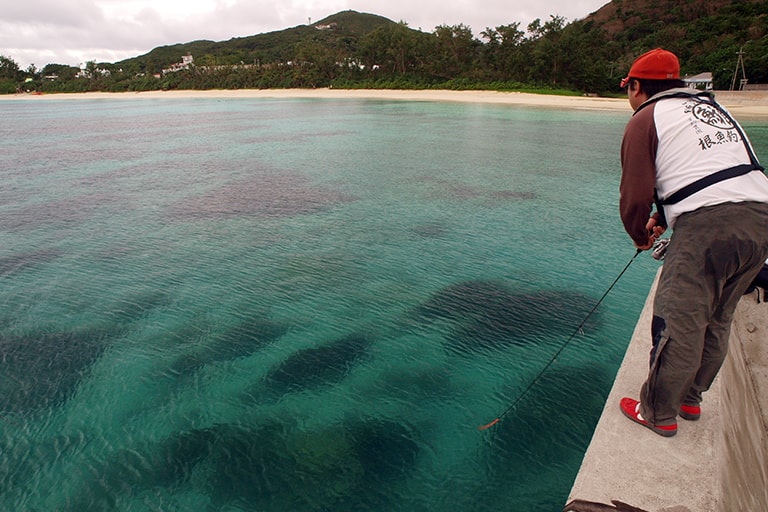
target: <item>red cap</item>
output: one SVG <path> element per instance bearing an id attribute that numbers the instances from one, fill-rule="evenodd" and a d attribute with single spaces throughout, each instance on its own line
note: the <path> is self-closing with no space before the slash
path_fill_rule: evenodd
<path id="1" fill-rule="evenodd" d="M 629 72 L 628 76 L 621 81 L 621 88 L 626 86 L 630 78 L 656 80 L 680 79 L 680 68 L 678 58 L 671 52 L 657 48 L 642 55 L 635 60 Z"/>

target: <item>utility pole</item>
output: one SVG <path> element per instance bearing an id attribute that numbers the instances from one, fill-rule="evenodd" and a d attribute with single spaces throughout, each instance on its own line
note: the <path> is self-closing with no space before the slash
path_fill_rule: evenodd
<path id="1" fill-rule="evenodd" d="M 737 64 L 735 69 L 731 86 L 730 91 L 734 91 L 739 67 L 741 67 L 742 73 L 742 77 L 740 80 L 740 86 L 739 90 L 742 90 L 747 81 L 745 73 L 743 58 L 744 53 L 743 50 L 743 45 L 738 52 L 738 57 Z"/>

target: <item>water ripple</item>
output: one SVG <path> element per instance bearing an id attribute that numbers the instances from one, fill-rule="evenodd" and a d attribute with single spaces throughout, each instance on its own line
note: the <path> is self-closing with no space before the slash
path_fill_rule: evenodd
<path id="1" fill-rule="evenodd" d="M 476 510 L 493 507 L 550 511 L 562 506 L 611 380 L 657 265 L 639 260 L 585 326 L 585 330 L 497 429 L 481 434 L 476 429 L 515 399 L 592 308 L 611 277 L 627 262 L 620 248 L 632 249 L 617 219 L 603 214 L 614 209 L 618 176 L 613 169 L 625 116 L 573 114 L 592 128 L 575 134 L 557 111 L 420 102 L 269 100 L 90 101 L 27 103 L 0 102 L 0 121 L 14 119 L 0 142 L 0 247 L 0 510 L 261 510 L 265 511 Z M 583 218 L 591 212 L 600 240 L 583 237 Z"/>

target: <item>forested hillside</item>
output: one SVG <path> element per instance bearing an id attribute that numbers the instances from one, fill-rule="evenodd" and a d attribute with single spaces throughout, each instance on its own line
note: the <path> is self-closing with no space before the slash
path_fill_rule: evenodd
<path id="1" fill-rule="evenodd" d="M 347 88 L 430 88 L 565 91 L 606 94 L 619 92 L 618 83 L 638 54 L 659 46 L 672 50 L 680 56 L 683 75 L 712 71 L 716 89 L 729 89 L 736 68 L 738 51 L 743 50 L 744 71 L 751 83 L 768 83 L 768 2 L 756 0 L 614 0 L 585 18 L 569 22 L 555 13 L 546 20 L 512 21 L 474 33 L 464 24 L 437 27 L 429 34 L 376 15 L 347 11 L 332 15 L 314 24 L 225 41 L 196 41 L 156 48 L 146 54 L 115 63 L 88 62 L 84 71 L 52 63 L 39 70 L 20 71 L 11 56 L 0 56 L 0 92 L 14 92 L 20 87 L 48 92 L 101 90 L 114 91 L 169 89 L 328 87 Z M 183 56 L 192 56 L 193 64 L 181 65 Z"/>

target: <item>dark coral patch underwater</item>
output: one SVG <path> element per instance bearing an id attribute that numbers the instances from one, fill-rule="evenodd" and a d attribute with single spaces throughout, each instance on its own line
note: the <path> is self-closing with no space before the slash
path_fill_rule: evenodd
<path id="1" fill-rule="evenodd" d="M 427 324 L 446 320 L 450 325 L 446 343 L 450 350 L 464 352 L 503 348 L 512 345 L 524 344 L 554 335 L 568 336 L 580 325 L 596 302 L 581 293 L 565 290 L 542 290 L 530 292 L 513 292 L 504 282 L 492 281 L 466 281 L 451 285 L 438 291 L 416 309 L 417 318 Z M 590 315 L 590 322 L 595 322 Z"/>
<path id="2" fill-rule="evenodd" d="M 351 202 L 352 198 L 340 192 L 314 184 L 309 178 L 297 172 L 285 171 L 274 171 L 257 174 L 246 180 L 241 180 L 210 191 L 204 194 L 190 197 L 171 207 L 169 213 L 172 218 L 180 220 L 192 220 L 206 218 L 227 218 L 241 216 L 274 217 L 289 217 L 323 212 L 336 205 Z"/>
<path id="3" fill-rule="evenodd" d="M 417 462 L 420 449 L 412 430 L 398 423 L 382 419 L 356 420 L 309 429 L 298 429 L 290 422 L 268 421 L 260 425 L 222 424 L 175 433 L 158 443 L 142 443 L 114 452 L 101 467 L 84 472 L 79 493 L 70 500 L 69 510 L 108 510 L 127 497 L 151 490 L 178 490 L 191 483 L 209 498 L 211 510 L 227 510 L 231 507 L 264 511 L 289 511 L 374 510 L 393 505 L 388 487 L 407 478 Z"/>
<path id="4" fill-rule="evenodd" d="M 91 367 L 101 356 L 113 338 L 120 335 L 120 331 L 94 327 L 68 331 L 42 330 L 21 335 L 0 335 L 0 411 L 21 413 L 37 410 L 43 407 L 55 407 L 67 400 L 76 390 L 79 384 L 89 373 Z"/>
<path id="5" fill-rule="evenodd" d="M 356 365 L 368 356 L 369 350 L 373 343 L 372 339 L 363 335 L 354 334 L 313 347 L 303 349 L 296 352 L 275 367 L 267 374 L 265 383 L 271 396 L 275 397 L 286 393 L 316 388 L 340 383 Z"/>
<path id="6" fill-rule="evenodd" d="M 193 338 L 188 344 L 188 350 L 173 363 L 170 367 L 171 372 L 175 374 L 187 375 L 207 365 L 214 364 L 218 362 L 227 361 L 249 356 L 263 349 L 277 340 L 288 331 L 288 325 L 272 321 L 266 318 L 253 318 L 239 323 L 221 333 L 213 335 L 210 340 L 202 341 Z"/>

